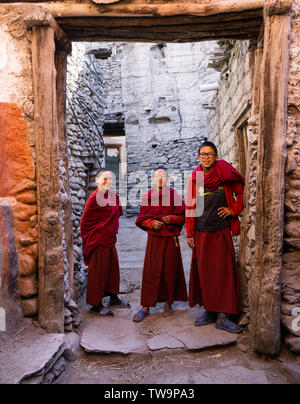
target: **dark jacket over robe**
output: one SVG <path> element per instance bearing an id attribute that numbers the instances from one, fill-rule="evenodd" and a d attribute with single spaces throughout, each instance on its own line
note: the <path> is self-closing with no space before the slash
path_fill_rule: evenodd
<path id="1" fill-rule="evenodd" d="M 240 232 L 240 225 L 238 217 L 243 208 L 243 200 L 244 178 L 230 164 L 223 160 L 216 162 L 214 167 L 208 174 L 204 175 L 204 187 L 212 193 L 221 186 L 224 187 L 225 194 L 228 207 L 232 210 L 234 216 L 230 218 L 229 226 L 216 231 L 207 232 L 194 230 L 196 221 L 194 217 L 186 217 L 186 223 L 187 233 L 188 237 L 195 236 L 195 248 L 193 252 L 190 277 L 189 298 L 189 303 L 192 308 L 195 304 L 203 305 L 207 311 L 220 312 L 231 314 L 238 314 L 240 310 L 238 275 L 234 249 L 232 239 L 232 235 L 238 235 Z M 192 174 L 189 180 L 187 203 L 187 209 L 192 211 L 195 207 L 194 203 L 198 190 L 196 184 L 196 173 L 203 170 L 200 165 Z"/>
<path id="2" fill-rule="evenodd" d="M 171 305 L 175 301 L 187 301 L 187 291 L 182 262 L 181 252 L 178 238 L 184 223 L 185 204 L 175 190 L 167 187 L 160 191 L 153 189 L 143 196 L 140 210 L 140 214 L 136 222 L 137 226 L 148 233 L 148 238 L 143 273 L 141 303 L 143 306 L 154 307 L 157 302 L 166 302 Z M 155 220 L 161 221 L 164 216 L 168 216 L 172 219 L 170 224 L 163 224 L 160 230 L 155 230 L 152 225 Z"/>
<path id="3" fill-rule="evenodd" d="M 86 300 L 88 304 L 96 306 L 101 302 L 102 298 L 111 294 L 117 295 L 119 291 L 120 276 L 119 271 L 119 264 L 117 252 L 115 247 L 116 241 L 116 237 L 119 227 L 119 218 L 122 213 L 122 208 L 119 203 L 119 198 L 114 192 L 110 191 L 104 193 L 97 190 L 92 193 L 87 202 L 81 220 L 81 234 L 83 242 L 83 252 L 84 260 L 88 268 L 87 295 Z"/>
<path id="4" fill-rule="evenodd" d="M 214 192 L 219 187 L 223 185 L 228 207 L 233 211 L 233 217 L 230 217 L 230 227 L 232 235 L 236 236 L 240 234 L 240 223 L 238 217 L 243 209 L 243 201 L 244 179 L 237 170 L 224 160 L 217 160 L 212 170 L 208 174 L 204 175 L 204 185 L 210 192 Z M 199 191 L 197 187 L 196 178 L 197 172 L 203 172 L 202 165 L 199 165 L 193 172 L 189 178 L 187 190 L 186 211 L 186 223 L 187 237 L 191 237 L 195 235 L 195 217 L 191 217 L 191 212 L 195 210 L 197 195 Z"/>

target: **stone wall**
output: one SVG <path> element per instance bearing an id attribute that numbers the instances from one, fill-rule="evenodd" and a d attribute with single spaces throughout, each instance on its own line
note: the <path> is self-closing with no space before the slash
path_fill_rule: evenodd
<path id="1" fill-rule="evenodd" d="M 258 117 L 249 117 L 253 91 L 253 50 L 249 41 L 226 41 L 219 44 L 226 56 L 220 66 L 221 74 L 218 93 L 214 97 L 213 104 L 216 109 L 209 112 L 208 121 L 208 139 L 214 142 L 218 149 L 219 158 L 227 161 L 242 172 L 241 158 L 248 162 L 248 167 L 246 180 L 248 191 L 249 199 L 245 201 L 245 208 L 241 217 L 241 237 L 234 237 L 234 243 L 238 259 L 241 295 L 245 315 L 241 324 L 246 325 L 249 321 L 249 307 L 248 284 L 252 271 L 255 247 L 255 212 L 257 165 L 258 129 Z M 237 136 L 243 135 L 238 130 L 241 121 L 246 124 L 248 148 L 243 156 L 239 147 L 241 143 Z M 243 251 L 238 250 L 242 240 Z"/>
<path id="2" fill-rule="evenodd" d="M 295 1 L 292 29 L 292 40 L 290 52 L 289 82 L 288 91 L 288 109 L 287 132 L 287 153 L 286 176 L 285 217 L 285 230 L 283 263 L 282 306 L 282 321 L 285 331 L 285 337 L 287 344 L 292 351 L 299 354 L 300 352 L 300 333 L 299 329 L 300 301 L 300 192 L 300 100 L 300 72 L 299 68 L 300 60 L 300 1 Z"/>
<path id="3" fill-rule="evenodd" d="M 193 169 L 197 164 L 197 153 L 199 144 L 207 135 L 206 123 L 207 119 L 207 111 L 204 106 L 211 103 L 213 92 L 201 92 L 201 86 L 218 81 L 219 73 L 207 67 L 210 54 L 217 44 L 213 42 L 202 43 L 172 44 L 105 44 L 112 50 L 112 57 L 100 62 L 105 74 L 105 91 L 107 98 L 106 121 L 113 121 L 117 122 L 124 119 L 127 151 L 127 164 L 128 192 L 129 196 L 135 186 L 134 173 L 138 171 L 144 171 L 151 177 L 151 171 L 159 166 L 164 166 L 168 169 L 185 171 Z M 129 205 L 126 213 L 133 214 L 138 212 L 138 206 Z"/>
<path id="4" fill-rule="evenodd" d="M 69 148 L 69 169 L 73 216 L 74 258 L 74 288 L 77 298 L 83 294 L 85 288 L 86 268 L 83 262 L 82 253 L 82 242 L 80 234 L 80 220 L 84 209 L 85 203 L 90 194 L 96 188 L 95 177 L 103 162 L 103 142 L 102 138 L 103 130 L 105 100 L 103 96 L 103 74 L 94 55 L 90 55 L 91 45 L 83 43 L 73 45 L 72 55 L 68 60 L 67 93 L 67 136 Z M 66 284 L 68 284 L 67 273 L 66 275 Z"/>
<path id="5" fill-rule="evenodd" d="M 222 43 L 224 51 L 231 50 L 231 56 L 224 62 L 221 74 L 218 92 L 213 101 L 216 110 L 209 112 L 208 119 L 208 126 L 209 140 L 213 141 L 217 146 L 220 158 L 224 159 L 233 165 L 238 169 L 240 169 L 238 143 L 236 137 L 236 128 L 235 124 L 247 113 L 251 104 L 252 94 L 252 79 L 253 67 L 251 63 L 252 52 L 250 48 L 250 41 L 244 41 L 228 42 Z"/>
<path id="6" fill-rule="evenodd" d="M 105 100 L 105 123 L 124 123 L 124 111 L 121 72 L 121 68 L 123 49 L 127 45 L 120 43 L 95 43 L 93 48 L 98 49 L 107 50 L 107 55 L 97 61 L 103 72 L 103 87 L 104 91 L 103 95 Z"/>

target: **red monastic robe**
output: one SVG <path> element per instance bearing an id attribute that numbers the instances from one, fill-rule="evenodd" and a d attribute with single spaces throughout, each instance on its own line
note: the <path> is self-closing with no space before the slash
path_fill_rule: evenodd
<path id="1" fill-rule="evenodd" d="M 192 308 L 195 304 L 203 305 L 207 311 L 220 312 L 231 314 L 238 314 L 240 310 L 238 276 L 234 249 L 231 235 L 235 236 L 240 233 L 240 225 L 238 217 L 243 208 L 243 200 L 244 178 L 230 164 L 223 160 L 218 160 L 215 164 L 214 168 L 206 175 L 204 175 L 204 187 L 213 193 L 219 186 L 223 186 L 228 207 L 232 210 L 234 216 L 230 218 L 230 227 L 214 232 L 202 232 L 195 230 L 195 217 L 186 217 L 187 237 L 195 237 L 195 247 L 192 258 L 189 291 L 189 303 Z M 201 165 L 194 170 L 189 180 L 187 200 L 187 210 L 192 211 L 195 207 L 195 201 L 198 191 L 195 180 L 197 172 L 203 170 Z"/>
<path id="2" fill-rule="evenodd" d="M 188 301 L 187 292 L 180 247 L 178 238 L 184 223 L 185 204 L 175 190 L 166 187 L 160 191 L 153 189 L 143 196 L 140 210 L 140 214 L 136 222 L 136 226 L 148 232 L 148 238 L 143 271 L 141 302 L 142 306 L 154 307 L 157 302 L 166 302 L 171 305 L 175 301 Z M 153 227 L 154 220 L 162 221 L 163 216 L 170 216 L 172 222 L 168 225 L 164 224 L 161 229 L 157 231 Z"/>
<path id="3" fill-rule="evenodd" d="M 85 263 L 88 267 L 87 296 L 87 304 L 97 305 L 101 302 L 102 298 L 110 294 L 119 294 L 119 284 L 120 280 L 118 254 L 115 247 L 116 241 L 116 237 L 119 227 L 119 218 L 122 214 L 122 208 L 120 205 L 118 196 L 114 192 L 110 191 L 106 193 L 97 190 L 92 193 L 87 202 L 81 220 L 81 234 L 83 242 L 83 255 Z"/>

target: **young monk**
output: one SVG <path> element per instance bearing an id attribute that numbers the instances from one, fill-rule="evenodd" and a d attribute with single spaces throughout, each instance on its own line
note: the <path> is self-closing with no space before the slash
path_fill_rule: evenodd
<path id="1" fill-rule="evenodd" d="M 244 179 L 230 164 L 223 160 L 218 160 L 218 154 L 216 146 L 210 142 L 204 142 L 199 149 L 198 158 L 202 164 L 194 170 L 189 180 L 187 200 L 186 227 L 189 246 L 193 249 L 193 253 L 190 278 L 189 303 L 192 308 L 197 304 L 204 306 L 205 312 L 194 324 L 199 327 L 216 321 L 216 328 L 225 330 L 232 333 L 239 333 L 242 329 L 233 322 L 230 315 L 238 315 L 240 310 L 238 276 L 232 237 L 240 234 L 240 225 L 238 217 L 243 208 L 243 201 Z M 202 215 L 198 217 L 193 217 L 192 213 L 196 206 L 190 201 L 195 200 L 201 189 L 197 189 L 196 176 L 199 171 L 204 171 L 204 194 L 199 196 L 204 198 L 204 210 Z"/>
<path id="2" fill-rule="evenodd" d="M 143 271 L 141 301 L 142 309 L 134 315 L 133 321 L 140 322 L 150 315 L 149 308 L 154 306 L 159 302 L 165 302 L 163 315 L 166 317 L 174 314 L 172 307 L 173 301 L 188 301 L 187 292 L 184 274 L 180 247 L 178 239 L 184 222 L 185 205 L 176 191 L 166 186 L 168 179 L 167 172 L 163 169 L 159 169 L 154 172 L 153 181 L 155 186 L 147 193 L 143 196 L 140 210 L 140 214 L 136 222 L 137 226 L 148 233 L 148 238 Z"/>
<path id="3" fill-rule="evenodd" d="M 102 299 L 106 296 L 110 296 L 110 306 L 130 308 L 130 305 L 118 298 L 120 277 L 117 251 L 115 246 L 116 242 L 116 237 L 119 227 L 119 218 L 122 214 L 122 207 L 120 206 L 119 199 L 115 192 L 111 190 L 113 178 L 111 172 L 103 168 L 97 175 L 95 180 L 98 186 L 97 190 L 93 192 L 87 201 L 85 207 L 81 220 L 81 234 L 83 242 L 83 255 L 85 264 L 88 265 L 87 293 L 86 300 L 87 304 L 92 305 L 91 312 L 99 315 L 108 316 L 113 316 L 112 312 L 102 304 Z"/>

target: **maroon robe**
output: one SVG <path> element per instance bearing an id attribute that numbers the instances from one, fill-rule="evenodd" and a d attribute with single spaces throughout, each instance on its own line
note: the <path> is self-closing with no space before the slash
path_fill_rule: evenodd
<path id="1" fill-rule="evenodd" d="M 189 303 L 192 308 L 197 304 L 203 305 L 205 310 L 222 313 L 237 314 L 240 312 L 239 290 L 237 267 L 231 233 L 235 235 L 239 234 L 239 223 L 238 216 L 241 212 L 243 208 L 243 199 L 244 179 L 231 165 L 221 160 L 216 162 L 215 166 L 209 173 L 204 176 L 204 186 L 212 192 L 216 190 L 220 185 L 224 186 L 225 193 L 228 206 L 232 211 L 234 216 L 230 218 L 230 226 L 218 231 L 210 232 L 199 231 L 195 230 L 195 218 L 191 217 L 186 221 L 187 233 L 188 237 L 195 236 L 195 248 L 193 252 L 191 267 L 189 291 Z M 193 173 L 203 169 L 200 165 Z M 187 200 L 191 201 L 191 195 L 189 195 Z M 193 194 L 198 191 L 193 189 Z M 235 200 L 233 193 L 237 196 Z"/>
<path id="2" fill-rule="evenodd" d="M 238 274 L 233 243 L 229 227 L 213 232 L 202 232 L 196 231 L 195 240 L 195 248 L 193 252 L 190 277 L 189 294 L 189 302 L 191 308 L 198 304 L 208 311 L 231 314 L 239 314 L 240 310 Z"/>
<path id="3" fill-rule="evenodd" d="M 185 204 L 177 193 L 172 189 L 166 187 L 161 191 L 156 191 L 153 189 L 143 196 L 139 217 L 136 222 L 137 226 L 148 232 L 148 238 L 143 273 L 141 300 L 141 306 L 154 307 L 157 302 L 167 302 L 170 306 L 175 301 L 186 301 L 188 300 L 180 247 L 178 240 L 184 221 Z M 154 220 L 162 221 L 163 216 L 170 216 L 172 222 L 168 225 L 164 224 L 160 231 L 153 229 L 153 224 Z"/>
<path id="4" fill-rule="evenodd" d="M 122 208 L 119 203 L 119 198 L 114 192 L 110 191 L 104 193 L 97 190 L 92 193 L 87 202 L 81 220 L 81 234 L 83 242 L 83 255 L 85 263 L 88 267 L 87 296 L 87 304 L 97 305 L 101 302 L 102 298 L 110 294 L 118 294 L 120 277 L 119 272 L 119 264 L 117 252 L 115 247 L 116 241 L 116 237 L 119 227 L 119 218 L 122 213 Z M 101 205 L 99 206 L 99 200 Z"/>

